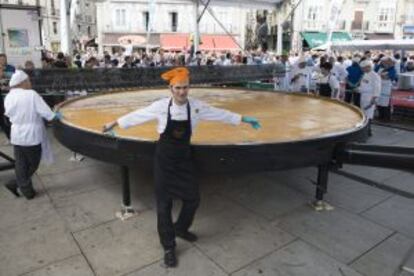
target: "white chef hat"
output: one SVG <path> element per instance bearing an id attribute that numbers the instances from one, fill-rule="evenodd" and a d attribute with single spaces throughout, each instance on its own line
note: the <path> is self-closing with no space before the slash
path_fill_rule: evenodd
<path id="1" fill-rule="evenodd" d="M 372 68 L 372 64 L 373 65 L 371 60 L 367 59 L 364 60 L 360 62 L 360 67 L 363 68 L 361 67 L 366 67 L 371 66 Z"/>
<path id="2" fill-rule="evenodd" d="M 10 87 L 12 87 L 16 86 L 20 84 L 29 78 L 27 74 L 24 71 L 20 70 L 16 70 L 14 74 L 11 77 L 9 84 Z"/>

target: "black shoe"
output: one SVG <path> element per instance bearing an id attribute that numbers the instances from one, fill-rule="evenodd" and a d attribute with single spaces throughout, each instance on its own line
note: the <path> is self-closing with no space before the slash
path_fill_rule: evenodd
<path id="1" fill-rule="evenodd" d="M 20 195 L 18 191 L 18 187 L 15 181 L 11 181 L 7 183 L 6 182 L 5 186 L 9 191 L 17 197 L 20 197 Z"/>
<path id="2" fill-rule="evenodd" d="M 168 249 L 170 250 L 165 250 L 164 255 L 164 263 L 166 267 L 176 267 L 177 265 L 177 260 L 175 252 L 175 249 Z"/>
<path id="3" fill-rule="evenodd" d="M 189 242 L 194 242 L 198 240 L 197 234 L 196 236 L 195 234 L 188 231 L 176 231 L 176 236 L 181 238 Z"/>
<path id="4" fill-rule="evenodd" d="M 33 199 L 36 195 L 36 191 L 32 188 L 27 188 L 25 189 L 20 189 L 20 191 L 27 200 L 29 200 Z"/>

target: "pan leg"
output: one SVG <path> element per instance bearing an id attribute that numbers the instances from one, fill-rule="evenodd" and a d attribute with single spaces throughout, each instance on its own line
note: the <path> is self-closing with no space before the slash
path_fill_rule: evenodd
<path id="1" fill-rule="evenodd" d="M 327 191 L 328 182 L 329 170 L 329 164 L 323 164 L 318 166 L 318 172 L 316 190 L 315 201 L 310 205 L 317 211 L 329 211 L 334 209 L 333 207 L 323 200 L 324 195 Z"/>

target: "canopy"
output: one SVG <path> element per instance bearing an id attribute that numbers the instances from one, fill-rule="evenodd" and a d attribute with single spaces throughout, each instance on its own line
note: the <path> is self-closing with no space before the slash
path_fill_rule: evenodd
<path id="1" fill-rule="evenodd" d="M 353 51 L 376 50 L 414 50 L 414 39 L 408 40 L 364 40 L 342 41 L 333 41 L 331 45 L 331 50 L 344 51 Z M 318 47 L 312 49 L 314 50 L 327 50 L 327 45 L 326 43 Z"/>
<path id="2" fill-rule="evenodd" d="M 238 50 L 239 48 L 230 36 L 224 35 L 201 35 L 199 50 L 216 50 L 220 51 L 231 50 Z M 185 49 L 189 49 L 191 45 L 190 38 L 190 34 L 161 34 L 160 43 L 162 48 L 168 50 L 172 50 L 176 51 Z"/>
<path id="3" fill-rule="evenodd" d="M 314 48 L 322 45 L 326 43 L 327 39 L 327 33 L 325 32 L 301 32 L 300 34 L 309 46 L 309 48 Z M 332 35 L 332 42 L 336 42 L 337 41 L 342 42 L 351 40 L 351 36 L 348 33 L 344 32 L 333 32 Z"/>

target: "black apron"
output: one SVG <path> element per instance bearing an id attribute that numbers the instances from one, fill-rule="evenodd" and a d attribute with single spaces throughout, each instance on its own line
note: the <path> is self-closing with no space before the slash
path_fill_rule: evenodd
<path id="1" fill-rule="evenodd" d="M 328 82 L 326 83 L 320 83 L 319 86 L 319 95 L 321 96 L 328 97 L 330 98 L 332 94 L 332 90 L 330 86 L 329 80 L 330 80 L 331 75 L 329 75 L 328 78 Z"/>
<path id="2" fill-rule="evenodd" d="M 194 180 L 194 173 L 192 156 L 190 143 L 192 131 L 191 122 L 191 111 L 189 103 L 187 103 L 187 110 L 188 118 L 184 121 L 171 120 L 170 108 L 172 105 L 172 100 L 169 101 L 167 123 L 165 130 L 160 136 L 156 149 L 154 169 L 156 194 L 160 198 L 168 197 L 173 199 L 192 200 L 199 198 L 199 189 L 197 184 Z"/>

